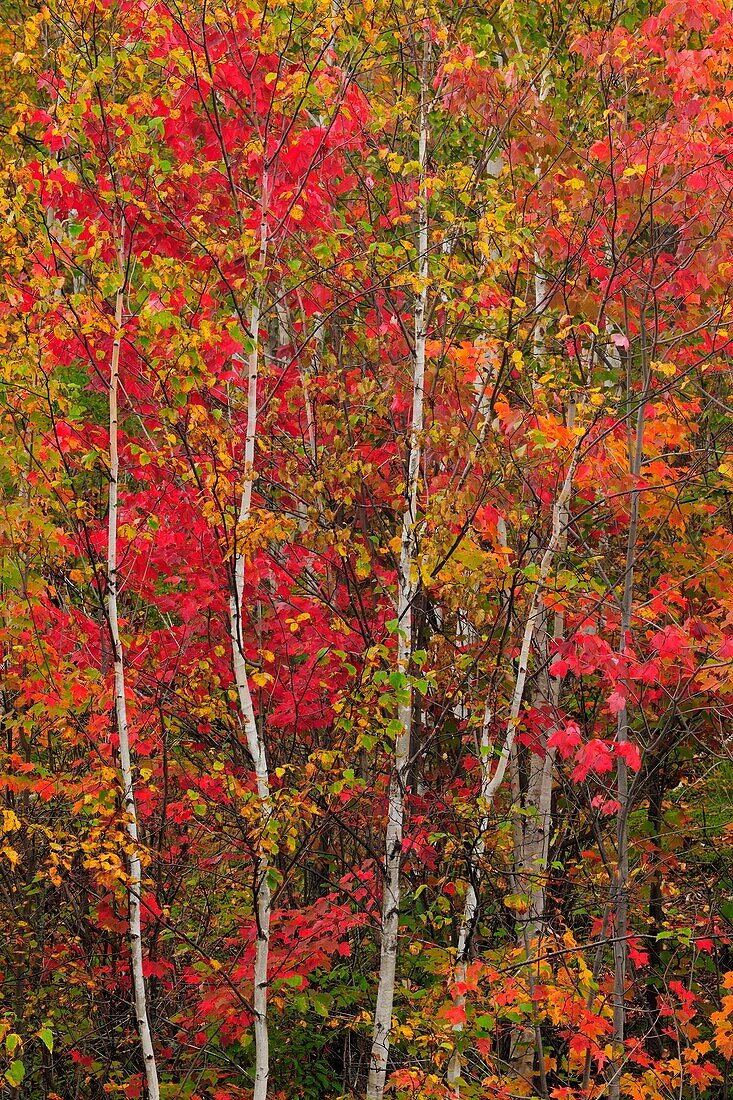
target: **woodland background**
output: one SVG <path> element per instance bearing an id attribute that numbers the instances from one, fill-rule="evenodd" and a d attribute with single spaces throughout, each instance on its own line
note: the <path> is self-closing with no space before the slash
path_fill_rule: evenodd
<path id="1" fill-rule="evenodd" d="M 729 0 L 464 0 L 2 0 L 0 40 L 0 649 L 0 1093 L 29 1100 L 245 1100 L 541 1098 L 547 1100 L 728 1098 L 733 1050 L 733 378 L 733 7 Z"/>

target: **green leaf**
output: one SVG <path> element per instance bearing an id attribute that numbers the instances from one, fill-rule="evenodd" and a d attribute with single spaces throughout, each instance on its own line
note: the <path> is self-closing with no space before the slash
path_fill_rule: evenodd
<path id="1" fill-rule="evenodd" d="M 12 1061 L 5 1073 L 5 1077 L 10 1084 L 17 1087 L 21 1084 L 25 1076 L 25 1067 L 21 1060 L 16 1059 Z"/>
<path id="2" fill-rule="evenodd" d="M 320 993 L 313 994 L 312 1000 L 313 1008 L 317 1014 L 323 1017 L 328 1017 L 330 1009 L 331 998 L 328 994 Z"/>
<path id="3" fill-rule="evenodd" d="M 53 1035 L 51 1029 L 47 1027 L 42 1027 L 37 1034 L 37 1035 L 49 1052 L 49 1053 L 53 1053 Z"/>

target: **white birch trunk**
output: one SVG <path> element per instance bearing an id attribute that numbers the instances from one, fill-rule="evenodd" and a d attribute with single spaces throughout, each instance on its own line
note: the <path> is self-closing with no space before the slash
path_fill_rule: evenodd
<path id="1" fill-rule="evenodd" d="M 526 916 L 519 927 L 520 939 L 525 948 L 529 987 L 534 985 L 532 966 L 540 951 L 540 941 L 545 924 L 546 880 L 552 822 L 552 791 L 556 750 L 545 745 L 544 756 L 532 755 L 524 807 L 531 815 L 519 820 L 515 829 L 516 888 L 518 893 L 527 894 L 529 903 Z M 516 1072 L 527 1081 L 531 1079 L 539 1041 L 537 1027 L 518 1027 L 511 1042 L 511 1061 Z M 555 711 L 559 703 L 560 681 L 550 677 L 547 668 L 549 652 L 546 612 L 541 608 L 541 626 L 539 632 L 539 659 L 543 667 L 540 672 L 536 700 L 538 707 L 547 704 Z M 561 553 L 567 544 L 568 500 L 562 501 L 558 498 L 553 509 L 553 524 L 558 523 L 561 533 L 557 549 Z M 558 641 L 564 636 L 564 613 L 559 611 L 554 614 L 553 640 Z M 567 427 L 573 429 L 575 420 L 575 402 L 570 402 L 567 415 Z M 541 342 L 534 350 L 540 356 L 544 349 Z M 518 797 L 518 776 L 515 776 L 515 797 Z M 544 292 L 544 280 L 539 277 L 540 289 Z"/>
<path id="2" fill-rule="evenodd" d="M 485 800 L 477 851 L 483 854 L 484 845 L 483 837 L 488 826 L 490 803 L 503 778 L 513 752 L 516 730 L 523 701 L 532 643 L 538 622 L 544 614 L 543 595 L 552 562 L 564 539 L 567 522 L 567 510 L 582 441 L 579 437 L 576 442 L 563 485 L 553 508 L 553 523 L 551 537 L 542 558 L 537 582 L 533 595 L 523 635 L 516 680 L 500 759 L 493 779 L 484 787 L 485 764 L 482 758 L 482 796 Z M 456 978 L 460 981 L 461 973 L 465 979 L 469 936 L 478 913 L 478 899 L 474 890 L 468 889 L 457 948 Z M 455 1096 L 459 1095 L 458 1080 L 461 1074 L 461 1061 L 459 1051 L 455 1049 L 449 1065 L 448 1078 Z"/>
<path id="3" fill-rule="evenodd" d="M 521 834 L 518 871 L 521 878 L 520 892 L 524 894 L 526 886 L 530 901 L 523 934 L 532 942 L 537 935 L 544 920 L 545 887 L 541 877 L 545 872 L 549 847 L 551 798 L 555 752 L 545 746 L 544 757 L 532 753 L 524 807 L 535 814 L 519 823 Z M 549 656 L 547 617 L 543 609 L 537 636 L 537 644 L 540 666 L 536 696 L 538 706 L 557 704 L 559 683 L 551 680 L 547 667 Z M 545 353 L 544 333 L 541 320 L 547 294 L 546 280 L 539 267 L 539 256 L 535 253 L 535 310 L 538 315 L 533 340 L 534 355 L 541 363 Z M 562 551 L 566 544 L 567 506 L 558 517 L 563 532 L 558 550 Z M 556 640 L 563 635 L 564 621 L 561 614 L 555 616 L 553 636 Z M 568 411 L 567 426 L 573 428 L 575 411 L 572 403 Z"/>
<path id="4" fill-rule="evenodd" d="M 551 826 L 551 804 L 555 751 L 545 746 L 544 756 L 532 753 L 529 764 L 529 776 L 523 806 L 532 816 L 517 818 L 514 831 L 514 842 L 516 891 L 528 896 L 527 914 L 519 924 L 519 938 L 526 951 L 528 984 L 533 987 L 532 967 L 535 944 L 544 927 L 545 881 Z M 517 1027 L 512 1036 L 510 1058 L 515 1072 L 526 1080 L 531 1080 L 539 1039 L 535 1026 Z M 556 706 L 559 695 L 559 682 L 552 683 L 546 667 L 549 659 L 547 617 L 543 609 L 537 639 L 538 659 L 540 666 L 535 699 L 539 707 L 549 703 Z M 533 337 L 533 355 L 541 365 L 546 353 L 545 334 L 542 316 L 548 304 L 548 284 L 540 265 L 540 254 L 535 250 L 534 294 L 536 319 Z M 516 805 L 522 804 L 518 761 L 515 757 L 513 764 L 513 791 Z M 555 615 L 553 636 L 557 639 L 562 636 L 564 625 L 563 616 Z M 543 72 L 540 85 L 539 98 L 543 102 L 548 90 L 546 76 Z M 568 428 L 573 426 L 575 410 L 572 402 L 567 417 Z M 567 508 L 559 520 L 564 531 L 567 524 Z M 540 164 L 535 168 L 535 179 L 540 180 Z M 566 539 L 564 534 L 559 549 L 563 549 Z"/>
<path id="5" fill-rule="evenodd" d="M 112 349 L 108 397 L 109 419 L 110 474 L 108 502 L 107 588 L 106 607 L 113 651 L 115 712 L 119 744 L 120 769 L 123 787 L 123 800 L 126 817 L 125 828 L 130 841 L 128 894 L 129 934 L 131 953 L 131 970 L 137 1028 L 143 1058 L 148 1100 L 159 1100 L 158 1072 L 148 1015 L 143 963 L 141 924 L 141 862 L 139 848 L 138 821 L 133 777 L 126 703 L 124 655 L 120 639 L 118 609 L 117 542 L 119 490 L 118 409 L 119 370 L 125 277 L 124 239 L 121 232 L 119 259 L 120 286 L 116 294 L 115 311 L 115 332 Z"/>
<path id="6" fill-rule="evenodd" d="M 426 173 L 428 128 L 427 75 L 429 56 L 429 37 L 425 33 L 420 86 L 418 240 L 417 270 L 419 283 L 415 304 L 414 331 L 413 397 L 408 447 L 407 471 L 398 576 L 397 613 L 398 626 L 397 669 L 405 678 L 398 707 L 399 731 L 396 736 L 390 783 L 386 834 L 379 979 L 375 1006 L 373 1035 L 366 1096 L 368 1100 L 383 1100 L 387 1071 L 397 959 L 400 906 L 400 878 L 404 824 L 404 806 L 409 780 L 409 757 L 413 708 L 412 689 L 407 686 L 412 650 L 412 606 L 417 588 L 415 578 L 417 504 L 421 463 L 428 294 L 428 215 L 425 177 Z"/>
<path id="7" fill-rule="evenodd" d="M 485 836 L 488 829 L 492 801 L 503 779 L 510 756 L 514 735 L 514 726 L 509 729 L 493 778 L 491 776 L 491 746 L 489 736 L 491 713 L 488 705 L 485 710 L 480 741 L 480 761 L 481 775 L 480 808 L 481 813 L 478 834 L 471 858 L 470 875 L 457 943 L 454 982 L 459 986 L 465 983 L 472 942 L 480 911 L 480 898 L 479 893 L 482 870 L 481 865 L 485 849 Z M 459 1097 L 459 1080 L 463 1071 L 459 1048 L 455 1045 L 447 1072 L 447 1079 L 455 1096 Z M 454 1007 L 464 1010 L 466 999 L 464 994 L 460 989 L 453 997 Z M 462 1021 L 456 1021 L 453 1029 L 457 1036 L 463 1029 Z"/>
<path id="8" fill-rule="evenodd" d="M 527 793 L 525 800 L 525 809 L 534 810 L 534 815 L 528 818 L 523 828 L 523 839 L 519 870 L 529 888 L 530 903 L 528 913 L 527 930 L 531 942 L 538 936 L 544 923 L 545 887 L 543 879 L 546 873 L 551 827 L 551 803 L 555 756 L 555 749 L 545 746 L 544 757 L 533 754 Z M 537 701 L 539 706 L 548 704 L 555 710 L 559 702 L 560 680 L 550 677 L 547 667 L 550 657 L 546 624 L 543 620 L 539 643 L 540 659 L 545 667 L 540 671 Z M 563 552 L 567 542 L 568 509 L 566 504 L 560 508 L 558 519 L 562 533 L 558 551 Z M 560 610 L 554 614 L 552 641 L 560 641 L 564 634 L 564 613 Z M 575 404 L 571 402 L 568 409 L 567 426 L 572 430 L 575 420 Z"/>
<path id="9" fill-rule="evenodd" d="M 263 734 L 257 726 L 246 667 L 242 618 L 245 560 L 244 554 L 236 548 L 238 539 L 235 534 L 233 591 L 230 597 L 230 631 L 235 682 L 248 751 L 254 768 L 260 808 L 260 829 L 264 836 L 272 813 L 268 765 Z M 268 972 L 271 912 L 270 863 L 261 842 L 257 859 L 255 893 L 256 937 L 252 1003 L 255 1047 L 255 1075 L 253 1100 L 267 1100 L 269 1073 L 268 990 Z M 260 305 L 259 291 L 255 288 L 248 318 L 250 349 L 247 361 L 247 417 L 244 458 L 244 479 L 238 517 L 238 527 L 250 520 L 257 427 Z M 261 208 L 260 269 L 264 270 L 268 241 L 267 218 L 268 193 L 267 176 L 263 173 Z"/>

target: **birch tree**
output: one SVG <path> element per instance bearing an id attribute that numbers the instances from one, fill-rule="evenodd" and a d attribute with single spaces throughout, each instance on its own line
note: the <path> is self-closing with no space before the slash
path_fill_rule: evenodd
<path id="1" fill-rule="evenodd" d="M 388 799 L 381 926 L 380 964 L 366 1100 L 383 1100 L 386 1079 L 397 963 L 401 884 L 400 879 L 405 806 L 409 783 L 410 749 L 413 714 L 413 694 L 409 679 L 413 640 L 413 603 L 417 592 L 416 571 L 418 504 L 421 463 L 428 308 L 428 199 L 426 186 L 428 138 L 430 38 L 424 29 L 420 83 L 418 159 L 417 291 L 414 310 L 414 342 L 411 415 L 407 445 L 407 468 L 405 488 L 405 505 L 402 517 L 397 583 L 397 669 L 401 678 L 398 707 L 399 730 L 395 739 Z"/>
<path id="2" fill-rule="evenodd" d="M 252 1009 L 254 1018 L 255 1070 L 253 1100 L 265 1100 L 268 1091 L 269 1069 L 268 996 L 268 969 L 272 898 L 270 880 L 271 868 L 263 841 L 272 813 L 269 773 L 264 735 L 255 715 L 245 658 L 243 622 L 245 559 L 241 538 L 252 514 L 252 493 L 257 432 L 257 413 L 259 362 L 259 334 L 261 310 L 261 289 L 258 285 L 253 291 L 248 316 L 249 355 L 247 361 L 247 411 L 242 488 L 234 540 L 233 565 L 233 584 L 230 599 L 230 630 L 234 674 L 240 713 L 248 750 L 255 772 L 260 821 L 260 832 L 254 889 L 256 932 Z M 268 170 L 265 162 L 261 182 L 259 272 L 264 271 L 268 248 Z"/>
<path id="3" fill-rule="evenodd" d="M 159 1100 L 158 1072 L 149 1018 L 143 964 L 141 916 L 142 866 L 125 685 L 125 658 L 120 635 L 118 605 L 119 584 L 117 543 L 118 539 L 120 466 L 118 436 L 118 418 L 119 370 L 123 325 L 124 300 L 127 282 L 127 264 L 124 223 L 120 230 L 118 258 L 119 266 L 119 284 L 115 298 L 114 328 L 108 389 L 109 435 L 109 468 L 106 611 L 113 655 L 115 716 L 119 745 L 119 759 L 125 815 L 125 829 L 129 839 L 128 860 L 129 874 L 127 888 L 130 951 L 135 1014 L 146 1079 L 148 1100 Z"/>
<path id="4" fill-rule="evenodd" d="M 553 508 L 551 537 L 543 554 L 522 637 L 516 678 L 500 755 L 493 777 L 488 778 L 491 765 L 487 731 L 490 715 L 486 710 L 482 734 L 481 785 L 481 815 L 478 838 L 474 847 L 473 880 L 480 884 L 482 858 L 485 846 L 485 836 L 490 820 L 491 803 L 503 779 L 514 748 L 516 732 L 524 698 L 532 646 L 537 628 L 545 614 L 544 597 L 551 567 L 565 537 L 568 504 L 572 490 L 574 474 L 579 460 L 585 435 L 582 431 L 576 439 L 566 474 Z M 478 891 L 471 882 L 467 891 L 457 945 L 455 980 L 459 984 L 465 981 L 466 969 L 469 960 L 471 939 L 480 913 Z M 459 1080 L 461 1073 L 461 1057 L 456 1047 L 449 1065 L 448 1078 L 455 1096 L 459 1096 Z M 464 1005 L 459 995 L 453 1004 Z"/>

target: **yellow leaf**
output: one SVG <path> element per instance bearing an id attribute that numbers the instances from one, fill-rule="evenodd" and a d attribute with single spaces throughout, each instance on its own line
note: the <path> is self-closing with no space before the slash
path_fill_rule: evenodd
<path id="1" fill-rule="evenodd" d="M 1 849 L 3 856 L 4 854 L 13 867 L 16 867 L 20 861 L 20 857 L 16 850 L 6 844 L 3 844 Z"/>
<path id="2" fill-rule="evenodd" d="M 504 905 L 511 910 L 517 912 L 526 912 L 529 907 L 529 900 L 526 895 L 511 894 L 504 897 Z"/>

